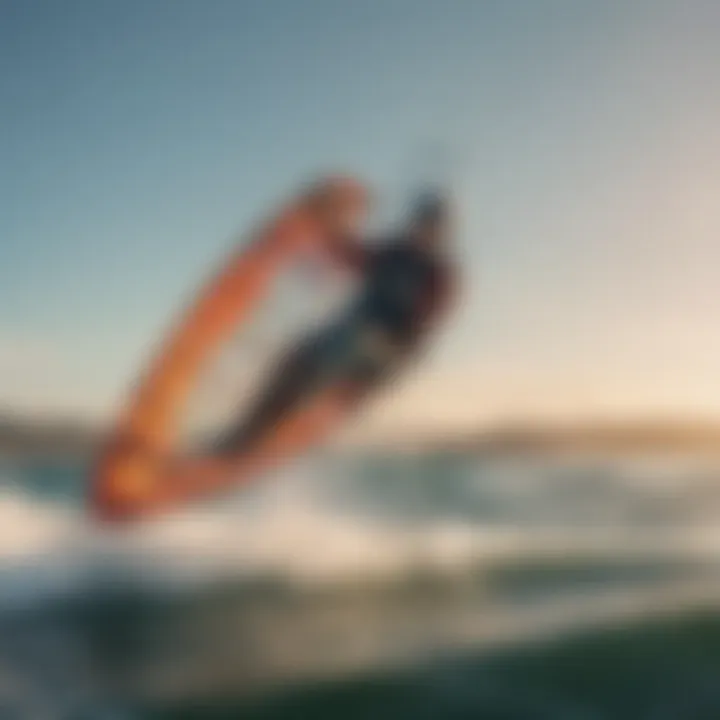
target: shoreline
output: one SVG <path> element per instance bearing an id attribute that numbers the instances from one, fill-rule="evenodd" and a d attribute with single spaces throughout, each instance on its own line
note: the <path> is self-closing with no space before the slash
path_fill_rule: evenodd
<path id="1" fill-rule="evenodd" d="M 435 453 L 460 453 L 478 455 L 537 453 L 598 452 L 644 452 L 667 453 L 687 452 L 720 455 L 720 424 L 682 421 L 604 422 L 551 423 L 520 423 L 499 425 L 472 432 L 456 433 L 452 435 L 441 433 L 396 434 L 383 437 L 337 443 L 336 447 L 344 450 L 388 451 Z M 45 456 L 75 458 L 88 457 L 95 452 L 107 431 L 104 427 L 72 419 L 48 420 L 40 421 L 0 414 L 0 456 Z"/>

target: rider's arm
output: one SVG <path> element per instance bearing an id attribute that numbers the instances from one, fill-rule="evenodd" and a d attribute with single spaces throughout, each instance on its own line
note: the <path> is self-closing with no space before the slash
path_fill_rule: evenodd
<path id="1" fill-rule="evenodd" d="M 395 373 L 417 361 L 422 354 L 422 350 L 428 340 L 431 333 L 454 306 L 457 293 L 456 279 L 454 273 L 449 271 L 439 276 L 435 285 L 428 294 L 418 311 L 414 321 L 393 351 L 394 357 L 388 378 L 393 377 Z"/>
<path id="2" fill-rule="evenodd" d="M 366 268 L 372 256 L 372 252 L 358 237 L 347 235 L 336 235 L 327 243 L 326 247 L 329 257 L 337 264 L 354 272 L 360 273 Z"/>
<path id="3" fill-rule="evenodd" d="M 413 345 L 419 341 L 439 323 L 454 306 L 457 293 L 457 280 L 456 273 L 450 268 L 445 268 L 439 275 L 419 308 L 412 327 L 409 332 L 408 343 Z"/>

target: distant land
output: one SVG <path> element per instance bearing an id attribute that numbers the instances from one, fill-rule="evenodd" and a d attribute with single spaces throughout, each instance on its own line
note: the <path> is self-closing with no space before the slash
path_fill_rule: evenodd
<path id="1" fill-rule="evenodd" d="M 635 451 L 669 452 L 686 451 L 709 453 L 720 453 L 720 423 L 669 421 L 610 422 L 604 421 L 567 424 L 548 423 L 516 424 L 449 436 L 434 434 L 430 435 L 384 438 L 382 442 L 361 443 L 367 447 L 396 447 L 404 450 L 479 453 L 556 452 Z M 94 452 L 103 437 L 103 428 L 71 419 L 59 419 L 41 421 L 0 413 L 0 454 L 19 456 L 61 456 L 86 457 Z"/>
<path id="2" fill-rule="evenodd" d="M 99 444 L 102 434 L 102 429 L 71 419 L 40 420 L 24 418 L 11 414 L 0 414 L 0 455 L 61 456 L 86 457 L 92 453 Z"/>
<path id="3" fill-rule="evenodd" d="M 571 424 L 540 423 L 523 426 L 519 424 L 446 439 L 442 444 L 448 450 L 485 452 L 582 451 L 627 451 L 672 452 L 683 451 L 720 453 L 720 423 L 677 421 L 617 421 L 589 422 L 585 421 Z"/>

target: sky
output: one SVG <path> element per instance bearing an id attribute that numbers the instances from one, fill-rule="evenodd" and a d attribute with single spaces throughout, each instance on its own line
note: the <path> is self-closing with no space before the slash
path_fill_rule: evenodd
<path id="1" fill-rule="evenodd" d="M 427 422 L 464 426 L 513 418 L 660 415 L 720 418 L 720 332 L 715 321 L 720 298 L 720 6 L 712 0 L 508 0 L 64 0 L 3 0 L 0 11 L 0 408 L 107 416 L 117 406 L 159 335 L 237 237 L 307 178 L 327 170 L 350 170 L 376 188 L 381 212 L 390 212 L 432 169 L 451 182 L 458 209 L 458 249 L 463 267 L 462 301 L 427 358 L 375 418 L 394 425 Z"/>

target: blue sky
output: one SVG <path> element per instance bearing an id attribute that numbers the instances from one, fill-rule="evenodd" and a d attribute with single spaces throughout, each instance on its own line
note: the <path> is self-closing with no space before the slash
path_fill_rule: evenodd
<path id="1" fill-rule="evenodd" d="M 462 423 L 505 416 L 647 412 L 720 415 L 718 307 L 720 146 L 720 6 L 710 0 L 610 2 L 563 0 L 303 0 L 101 0 L 27 1 L 0 5 L 0 406 L 105 411 L 117 400 L 188 293 L 215 266 L 233 238 L 308 176 L 326 169 L 349 169 L 370 181 L 391 205 L 411 189 L 428 146 L 441 146 L 454 161 L 452 170 L 461 214 L 460 248 L 466 275 L 464 301 L 420 378 L 410 382 L 399 413 L 424 414 Z"/>

